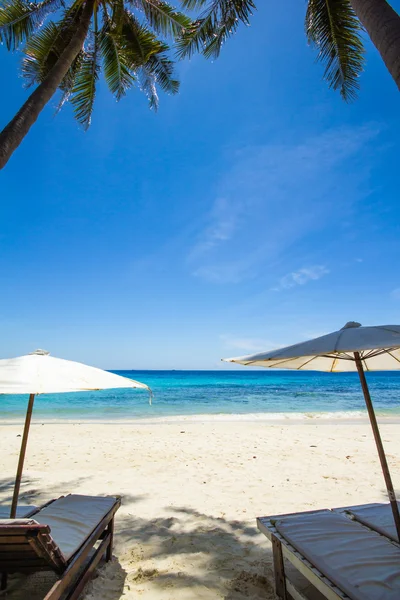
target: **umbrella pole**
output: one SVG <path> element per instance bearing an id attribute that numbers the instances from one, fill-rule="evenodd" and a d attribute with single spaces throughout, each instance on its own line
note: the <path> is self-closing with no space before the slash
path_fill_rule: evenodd
<path id="1" fill-rule="evenodd" d="M 383 473 L 396 527 L 398 537 L 400 542 L 400 516 L 397 502 L 386 457 L 381 438 L 373 406 L 359 352 L 354 352 L 355 361 L 364 395 L 365 400 L 374 436 Z"/>
<path id="2" fill-rule="evenodd" d="M 16 476 L 13 496 L 10 513 L 10 518 L 15 518 L 18 501 L 20 487 L 25 455 L 31 419 L 35 395 L 36 394 L 30 394 L 29 399 L 26 416 L 23 434 L 21 444 L 19 459 Z"/>

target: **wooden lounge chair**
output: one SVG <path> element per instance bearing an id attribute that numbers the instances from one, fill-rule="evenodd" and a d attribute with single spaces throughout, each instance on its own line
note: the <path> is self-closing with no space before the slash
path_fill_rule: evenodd
<path id="1" fill-rule="evenodd" d="M 383 535 L 396 542 L 400 541 L 399 540 L 393 517 L 392 509 L 390 503 L 374 503 L 372 504 L 366 504 L 333 509 L 334 512 L 338 512 L 350 518 Z M 398 502 L 399 508 L 400 510 L 400 502 Z"/>
<path id="2" fill-rule="evenodd" d="M 257 518 L 258 529 L 270 539 L 272 546 L 276 594 L 281 599 L 308 600 L 308 598 L 325 598 L 332 600 L 400 600 L 400 545 L 383 535 L 335 510 L 321 510 L 302 513 Z M 291 576 L 290 569 L 291 564 L 295 568 L 297 577 Z"/>
<path id="3" fill-rule="evenodd" d="M 17 507 L 16 516 L 18 518 L 27 518 L 31 516 L 40 509 L 36 506 L 32 505 L 20 505 Z M 6 505 L 0 505 L 0 519 L 8 519 L 10 514 L 10 506 Z"/>
<path id="4" fill-rule="evenodd" d="M 10 519 L 0 520 L 0 571 L 3 575 L 3 587 L 5 587 L 7 574 L 16 572 L 29 573 L 37 571 L 52 570 L 60 576 L 48 593 L 44 596 L 44 600 L 72 600 L 77 599 L 104 554 L 108 562 L 112 556 L 114 516 L 121 503 L 120 497 L 96 497 L 71 494 L 51 502 L 34 514 L 34 518 L 24 519 Z"/>
<path id="5" fill-rule="evenodd" d="M 65 496 L 62 496 L 57 499 L 53 499 L 44 504 L 40 506 L 32 505 L 22 505 L 18 504 L 16 511 L 16 518 L 21 519 L 31 517 L 36 513 L 43 509 L 50 504 L 56 500 L 63 498 Z M 0 520 L 9 519 L 10 511 L 10 505 L 0 504 Z"/>

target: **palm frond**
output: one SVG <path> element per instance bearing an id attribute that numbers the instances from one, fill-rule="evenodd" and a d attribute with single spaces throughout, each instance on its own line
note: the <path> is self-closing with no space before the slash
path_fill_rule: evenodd
<path id="1" fill-rule="evenodd" d="M 135 78 L 131 70 L 131 63 L 130 58 L 125 49 L 124 45 L 125 41 L 122 35 L 113 30 L 107 21 L 99 35 L 99 47 L 103 60 L 104 76 L 107 84 L 111 92 L 115 95 L 118 101 L 125 94 L 127 90 L 133 83 Z"/>
<path id="2" fill-rule="evenodd" d="M 70 99 L 77 75 L 81 67 L 83 59 L 85 55 L 85 50 L 80 50 L 82 51 L 78 54 L 64 78 L 60 87 L 62 93 L 61 98 L 57 107 L 56 112 L 57 114 L 66 102 Z"/>
<path id="3" fill-rule="evenodd" d="M 15 50 L 19 45 L 27 40 L 42 23 L 45 18 L 52 12 L 57 10 L 64 5 L 63 0 L 44 0 L 40 2 L 28 2 L 24 0 L 7 0 L 4 2 L 0 2 L 0 41 L 4 42 L 9 50 Z"/>
<path id="4" fill-rule="evenodd" d="M 82 5 L 74 5 L 65 12 L 63 17 L 57 24 L 51 21 L 41 28 L 39 32 L 29 38 L 24 51 L 25 56 L 22 62 L 22 75 L 27 81 L 28 86 L 33 84 L 42 82 L 57 61 L 63 51 L 70 41 L 73 35 L 82 11 Z"/>
<path id="5" fill-rule="evenodd" d="M 112 10 L 111 9 L 111 14 L 108 20 L 112 25 L 113 29 L 118 33 L 120 33 L 122 27 L 124 22 L 124 12 L 125 12 L 123 0 L 112 0 L 111 6 Z"/>
<path id="6" fill-rule="evenodd" d="M 59 31 L 56 23 L 50 21 L 47 25 L 42 28 L 39 33 L 33 36 L 29 39 L 25 48 L 25 55 L 22 62 L 22 74 L 26 81 L 27 87 L 36 83 L 40 83 L 44 78 L 44 66 L 57 38 Z"/>
<path id="7" fill-rule="evenodd" d="M 364 61 L 364 48 L 361 36 L 362 26 L 355 14 L 349 0 L 309 0 L 305 22 L 306 33 L 309 43 L 318 50 L 317 60 L 325 64 L 324 78 L 333 90 L 339 90 L 344 100 L 348 102 L 356 98 L 359 87 L 358 78 L 363 69 Z"/>
<path id="8" fill-rule="evenodd" d="M 190 27 L 192 23 L 191 19 L 186 15 L 176 10 L 166 2 L 159 0 L 130 0 L 135 7 L 143 12 L 151 28 L 157 33 L 166 37 L 176 38 L 182 35 L 186 29 Z"/>
<path id="9" fill-rule="evenodd" d="M 156 83 L 160 86 L 163 91 L 170 94 L 176 94 L 179 90 L 179 81 L 174 78 L 174 62 L 165 54 L 160 52 L 151 56 L 145 66 L 146 70 L 152 73 L 155 78 Z"/>
<path id="10" fill-rule="evenodd" d="M 151 56 L 146 63 L 138 71 L 140 87 L 147 96 L 149 100 L 149 107 L 157 111 L 159 102 L 158 100 L 157 85 L 165 92 L 171 94 L 176 94 L 179 90 L 179 81 L 173 78 L 174 70 L 174 64 L 164 52 L 160 52 Z"/>
<path id="11" fill-rule="evenodd" d="M 250 25 L 250 19 L 256 7 L 253 0 L 213 0 L 205 10 L 180 37 L 177 43 L 177 51 L 178 57 L 182 58 L 191 55 L 196 52 L 201 52 L 208 58 L 212 57 L 217 58 L 225 41 L 236 32 L 241 23 L 246 25 Z M 202 0 L 183 0 L 184 7 L 190 9 L 201 7 L 206 3 Z"/>
<path id="12" fill-rule="evenodd" d="M 140 89 L 148 96 L 150 108 L 157 110 L 158 106 L 158 101 L 157 84 L 168 93 L 177 93 L 179 86 L 179 82 L 173 78 L 174 63 L 170 59 L 167 54 L 170 49 L 166 43 L 158 39 L 152 31 L 140 24 L 134 14 L 125 9 L 124 16 L 124 21 L 121 31 L 121 40 L 124 46 L 125 54 L 130 62 L 130 69 L 136 73 Z"/>
<path id="13" fill-rule="evenodd" d="M 191 11 L 197 10 L 205 6 L 209 0 L 181 0 L 181 4 L 183 9 Z"/>
<path id="14" fill-rule="evenodd" d="M 133 68 L 145 64 L 151 55 L 161 51 L 164 47 L 162 42 L 157 39 L 154 33 L 144 26 L 140 24 L 136 17 L 128 10 L 124 8 L 123 17 L 123 22 L 120 31 L 122 37 L 125 50 Z"/>
<path id="15" fill-rule="evenodd" d="M 74 78 L 74 82 L 71 92 L 71 101 L 74 107 L 74 113 L 76 118 L 83 126 L 85 130 L 90 126 L 96 92 L 96 86 L 99 76 L 100 69 L 99 54 L 99 48 L 98 35 L 95 34 L 92 47 L 88 51 L 84 52 L 80 66 Z"/>
<path id="16" fill-rule="evenodd" d="M 149 108 L 157 111 L 159 104 L 159 99 L 157 91 L 156 80 L 154 74 L 147 70 L 143 66 L 137 72 L 138 76 L 138 80 L 141 91 L 147 96 L 149 103 Z"/>

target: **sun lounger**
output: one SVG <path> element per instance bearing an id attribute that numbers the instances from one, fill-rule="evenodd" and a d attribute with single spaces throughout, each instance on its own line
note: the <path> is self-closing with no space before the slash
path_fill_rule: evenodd
<path id="1" fill-rule="evenodd" d="M 97 497 L 77 495 L 69 495 L 53 501 L 34 514 L 34 518 L 24 519 L 10 519 L 0 520 L 0 573 L 6 574 L 16 572 L 27 573 L 44 570 L 52 570 L 59 575 L 59 579 L 45 596 L 43 600 L 57 600 L 64 597 L 69 600 L 76 600 L 104 554 L 107 561 L 111 559 L 113 538 L 114 516 L 121 503 L 120 498 L 110 497 Z"/>
<path id="2" fill-rule="evenodd" d="M 334 509 L 334 512 L 339 512 L 363 524 L 367 527 L 397 542 L 399 541 L 393 517 L 392 509 L 390 503 L 374 503 L 376 504 L 361 505 L 346 507 L 344 508 Z"/>
<path id="3" fill-rule="evenodd" d="M 29 517 L 40 509 L 36 506 L 32 505 L 18 505 L 16 513 L 16 518 L 25 518 Z M 10 506 L 4 505 L 0 505 L 0 519 L 8 519 L 10 515 Z"/>
<path id="4" fill-rule="evenodd" d="M 16 518 L 27 518 L 32 516 L 39 511 L 43 509 L 50 504 L 56 500 L 59 500 L 65 496 L 62 496 L 57 499 L 53 499 L 44 504 L 40 506 L 32 505 L 18 505 L 16 511 Z M 8 519 L 10 515 L 11 506 L 2 504 L 0 507 L 0 520 Z"/>
<path id="5" fill-rule="evenodd" d="M 382 535 L 336 511 L 323 510 L 296 514 L 257 518 L 258 527 L 272 542 L 276 595 L 282 599 L 307 600 L 311 595 L 306 595 L 288 575 L 285 558 L 312 584 L 313 597 L 326 598 L 330 600 L 400 600 L 400 546 Z"/>

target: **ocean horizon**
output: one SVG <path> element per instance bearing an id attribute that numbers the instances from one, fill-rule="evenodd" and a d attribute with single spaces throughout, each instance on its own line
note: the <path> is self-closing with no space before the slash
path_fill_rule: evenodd
<path id="1" fill-rule="evenodd" d="M 55 422 L 62 421 L 171 420 L 207 417 L 211 419 L 253 419 L 358 418 L 367 416 L 363 397 L 357 373 L 329 373 L 297 371 L 237 370 L 193 371 L 113 370 L 114 373 L 140 381 L 150 386 L 154 392 L 153 404 L 149 405 L 147 392 L 140 390 L 110 390 L 39 395 L 35 401 L 33 418 Z M 366 374 L 377 415 L 389 417 L 400 417 L 400 372 L 375 372 Z M 7 421 L 20 421 L 24 419 L 28 395 L 3 395 L 0 399 L 0 419 Z"/>

